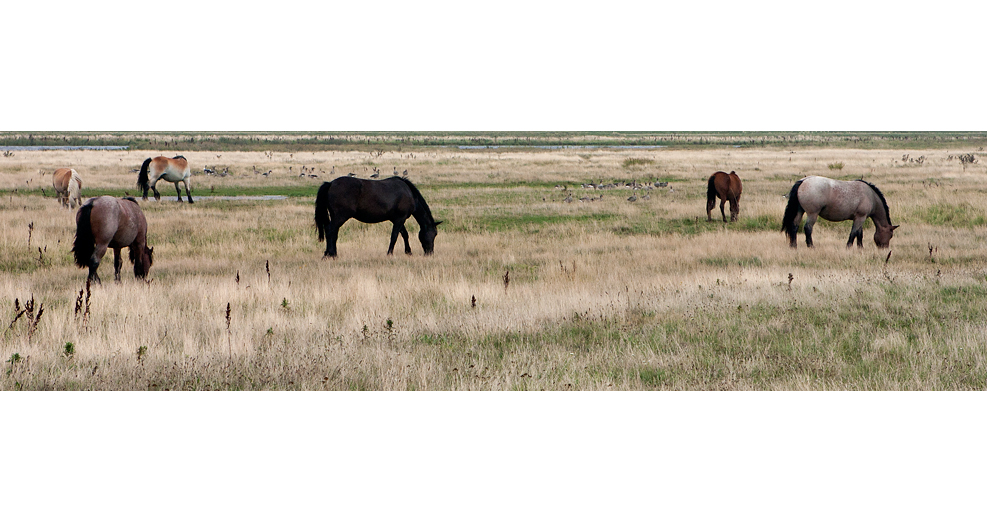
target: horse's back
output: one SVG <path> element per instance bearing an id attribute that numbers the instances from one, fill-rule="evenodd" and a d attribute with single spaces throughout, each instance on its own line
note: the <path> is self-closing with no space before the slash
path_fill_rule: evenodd
<path id="1" fill-rule="evenodd" d="M 740 196 L 742 191 L 742 184 L 738 175 L 734 172 L 727 173 L 719 170 L 712 175 L 714 186 L 719 196 L 726 199 L 734 199 Z"/>
<path id="2" fill-rule="evenodd" d="M 869 214 L 873 208 L 873 192 L 866 184 L 855 181 L 842 181 L 819 176 L 808 176 L 802 179 L 802 183 L 798 190 L 798 200 L 806 212 L 812 214 L 818 214 L 829 221 L 838 221 L 851 219 L 857 216 Z"/>
<path id="3" fill-rule="evenodd" d="M 136 202 L 131 199 L 119 199 L 109 196 L 102 196 L 90 200 L 86 205 L 93 204 L 90 213 L 90 225 L 98 243 L 104 243 L 112 247 L 125 247 L 130 245 L 141 231 L 146 229 L 146 221 L 142 212 Z"/>
<path id="4" fill-rule="evenodd" d="M 54 171 L 53 176 L 53 186 L 57 191 L 62 192 L 66 191 L 68 186 L 69 181 L 72 177 L 72 173 L 74 170 L 70 168 L 59 168 Z"/>
<path id="5" fill-rule="evenodd" d="M 331 181 L 329 192 L 329 204 L 335 215 L 347 214 L 347 216 L 368 223 L 376 223 L 402 216 L 407 217 L 415 210 L 415 200 L 410 188 L 399 179 L 369 180 L 344 176 Z"/>
<path id="6" fill-rule="evenodd" d="M 156 156 L 151 161 L 151 169 L 153 174 L 161 177 L 170 182 L 176 182 L 190 176 L 190 170 L 188 162 L 186 158 L 182 156 L 178 156 L 171 158 L 164 156 Z"/>
<path id="7" fill-rule="evenodd" d="M 731 172 L 728 176 L 730 183 L 730 188 L 734 195 L 738 198 L 742 193 L 742 182 L 739 176 L 735 172 Z"/>

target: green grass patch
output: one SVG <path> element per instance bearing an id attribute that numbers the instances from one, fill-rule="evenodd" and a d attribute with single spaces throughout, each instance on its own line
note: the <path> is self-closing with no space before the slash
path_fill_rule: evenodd
<path id="1" fill-rule="evenodd" d="M 981 211 L 966 203 L 960 204 L 938 203 L 929 207 L 921 216 L 922 220 L 929 224 L 937 226 L 944 226 L 958 228 L 970 228 L 987 224 L 987 216 Z"/>

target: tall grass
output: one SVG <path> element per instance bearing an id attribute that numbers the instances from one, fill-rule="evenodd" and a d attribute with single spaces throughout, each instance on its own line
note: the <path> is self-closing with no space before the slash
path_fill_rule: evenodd
<path id="1" fill-rule="evenodd" d="M 227 177 L 195 176 L 196 205 L 142 201 L 156 260 L 146 284 L 125 276 L 121 284 L 106 282 L 85 295 L 85 271 L 73 267 L 70 251 L 74 216 L 36 189 L 55 165 L 74 165 L 88 181 L 83 196 L 130 191 L 136 175 L 128 171 L 148 154 L 133 152 L 20 152 L 0 164 L 0 298 L 1 389 L 576 389 L 982 389 L 985 385 L 984 345 L 987 280 L 981 245 L 987 234 L 982 216 L 987 206 L 976 191 L 987 175 L 983 165 L 962 166 L 931 150 L 920 167 L 895 170 L 893 151 L 801 150 L 797 153 L 729 149 L 707 152 L 630 150 L 617 152 L 557 151 L 491 153 L 447 150 L 423 156 L 385 152 L 378 161 L 384 171 L 408 169 L 442 224 L 433 256 L 426 258 L 413 238 L 414 256 L 384 256 L 391 226 L 349 222 L 341 229 L 338 260 L 324 260 L 312 224 L 311 192 L 323 179 L 297 178 L 300 166 L 366 175 L 361 151 L 288 154 L 186 152 L 194 167 L 224 165 L 238 173 Z M 800 175 L 823 174 L 836 159 L 883 189 L 898 229 L 890 261 L 866 239 L 863 251 L 844 249 L 850 223 L 817 223 L 814 249 L 791 250 L 778 230 L 788 188 Z M 746 183 L 739 223 L 705 223 L 705 179 L 715 170 L 738 170 Z M 580 187 L 586 179 L 621 180 L 626 159 L 658 159 L 672 180 L 667 188 L 637 189 L 638 202 L 627 202 L 632 189 L 592 190 Z M 226 201 L 203 197 L 211 185 L 214 193 L 293 193 L 281 201 Z M 14 310 L 31 298 L 45 310 L 33 327 Z M 104 281 L 113 265 L 103 259 Z M 272 176 L 253 175 L 253 166 Z"/>

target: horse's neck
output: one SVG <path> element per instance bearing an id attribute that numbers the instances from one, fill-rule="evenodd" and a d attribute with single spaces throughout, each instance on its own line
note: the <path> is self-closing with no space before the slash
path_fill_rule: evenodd
<path id="1" fill-rule="evenodd" d="M 872 189 L 870 189 L 873 197 L 873 209 L 870 216 L 875 225 L 881 227 L 889 227 L 891 226 L 889 217 L 884 205 L 879 195 Z"/>
<path id="2" fill-rule="evenodd" d="M 425 229 L 427 227 L 431 225 L 431 219 L 428 218 L 428 214 L 426 210 L 419 204 L 418 204 L 415 211 L 412 214 L 413 218 L 415 218 L 421 229 Z"/>

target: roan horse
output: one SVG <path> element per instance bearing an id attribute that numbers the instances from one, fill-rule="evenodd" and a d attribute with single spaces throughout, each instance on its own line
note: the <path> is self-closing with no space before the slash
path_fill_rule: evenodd
<path id="1" fill-rule="evenodd" d="M 146 244 L 147 222 L 135 199 L 131 197 L 118 199 L 108 196 L 102 196 L 87 201 L 76 213 L 77 228 L 73 250 L 76 264 L 81 268 L 89 267 L 89 279 L 101 284 L 97 270 L 107 248 L 113 248 L 114 255 L 115 280 L 119 282 L 122 263 L 120 251 L 123 247 L 128 247 L 130 260 L 134 265 L 135 278 L 144 279 L 148 273 L 153 261 L 153 248 L 148 248 Z"/>
<path id="2" fill-rule="evenodd" d="M 174 183 L 178 194 L 178 203 L 183 201 L 181 193 L 180 182 L 184 184 L 189 204 L 194 203 L 190 191 L 190 182 L 191 172 L 186 158 L 180 155 L 170 159 L 164 156 L 146 159 L 142 164 L 137 183 L 138 187 L 143 191 L 143 200 L 148 200 L 148 189 L 152 190 L 156 200 L 160 200 L 160 194 L 156 188 L 156 184 L 159 180 L 163 180 Z"/>
<path id="3" fill-rule="evenodd" d="M 82 207 L 81 195 L 82 179 L 76 170 L 69 168 L 58 168 L 53 174 L 53 185 L 59 200 L 63 207 L 69 207 L 74 210 L 77 205 Z"/>
<path id="4" fill-rule="evenodd" d="M 318 192 L 316 200 L 315 218 L 319 241 L 326 240 L 325 257 L 336 257 L 336 245 L 339 228 L 351 217 L 365 223 L 377 223 L 388 221 L 394 223 L 387 255 L 392 254 L 399 232 L 403 239 L 406 254 L 411 254 L 408 232 L 404 222 L 413 215 L 420 227 L 419 237 L 426 256 L 433 252 L 437 228 L 441 221 L 435 221 L 426 202 L 417 188 L 408 180 L 397 176 L 382 180 L 367 180 L 350 177 L 340 177 L 332 181 L 323 183 Z"/>
<path id="5" fill-rule="evenodd" d="M 808 176 L 795 183 L 790 191 L 783 219 L 783 230 L 788 237 L 792 248 L 796 248 L 796 234 L 804 212 L 807 216 L 804 228 L 807 246 L 812 248 L 812 229 L 818 216 L 830 221 L 854 220 L 847 244 L 850 248 L 855 238 L 858 246 L 862 248 L 863 223 L 869 216 L 875 225 L 874 241 L 879 248 L 887 248 L 893 235 L 893 231 L 900 226 L 891 224 L 888 207 L 884 196 L 876 186 L 864 180 L 842 181 L 816 176 Z"/>
<path id="6" fill-rule="evenodd" d="M 731 213 L 730 221 L 733 222 L 737 220 L 739 213 L 739 202 L 742 191 L 742 184 L 739 176 L 733 170 L 728 174 L 721 171 L 717 171 L 708 179 L 707 200 L 707 213 L 708 221 L 712 221 L 711 212 L 715 206 L 716 197 L 719 196 L 721 200 L 720 208 L 724 223 L 727 219 L 724 210 L 725 203 L 729 200 Z"/>

